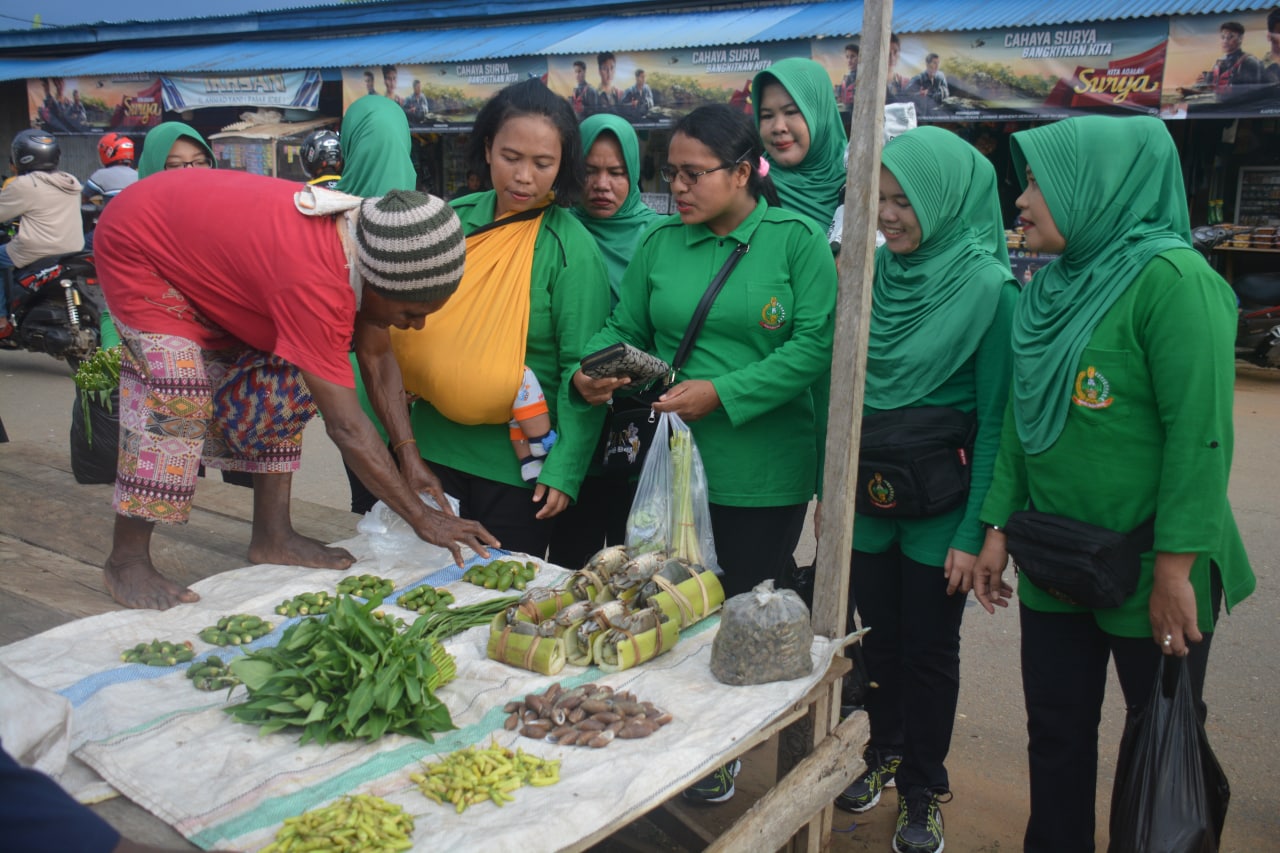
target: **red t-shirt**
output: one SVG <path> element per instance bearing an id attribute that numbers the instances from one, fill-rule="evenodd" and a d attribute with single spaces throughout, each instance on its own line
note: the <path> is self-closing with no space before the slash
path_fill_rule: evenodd
<path id="1" fill-rule="evenodd" d="M 301 215 L 293 204 L 299 183 L 227 170 L 183 169 L 156 173 L 126 189 L 106 207 L 95 234 L 95 256 L 99 278 L 111 313 L 124 325 L 141 332 L 173 334 L 188 338 L 211 350 L 242 344 L 277 355 L 300 369 L 346 387 L 355 387 L 348 354 L 357 309 L 348 278 L 347 262 L 334 218 Z"/>

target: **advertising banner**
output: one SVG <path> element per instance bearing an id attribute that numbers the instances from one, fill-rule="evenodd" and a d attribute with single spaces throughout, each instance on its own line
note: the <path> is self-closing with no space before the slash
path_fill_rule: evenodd
<path id="1" fill-rule="evenodd" d="M 114 77 L 40 78 L 28 80 L 29 113 L 33 126 L 55 133 L 71 133 L 113 130 L 144 132 L 162 121 L 162 101 L 160 81 L 154 76 L 140 75 Z"/>
<path id="2" fill-rule="evenodd" d="M 1280 7 L 1268 11 L 1170 18 L 1168 57 L 1161 111 L 1164 118 L 1174 119 L 1202 116 L 1223 118 L 1280 116 Z"/>
<path id="3" fill-rule="evenodd" d="M 386 65 L 342 70 L 344 112 L 357 98 L 372 94 L 390 97 L 404 108 L 411 128 L 447 132 L 451 130 L 464 131 L 469 129 L 483 104 L 504 86 L 531 78 L 546 80 L 548 62 L 542 57 L 517 57 L 490 60 L 426 65 Z"/>
<path id="4" fill-rule="evenodd" d="M 887 102 L 914 102 L 920 122 L 1032 119 L 1053 120 L 1086 113 L 1158 113 L 1168 31 L 1165 19 L 1138 20 L 948 33 L 914 33 L 900 36 L 890 45 Z M 857 85 L 858 40 L 814 40 L 813 57 L 827 68 L 842 109 L 850 110 Z"/>
<path id="5" fill-rule="evenodd" d="M 723 46 L 654 51 L 622 52 L 547 57 L 547 82 L 550 89 L 568 99 L 579 118 L 604 112 L 620 115 L 639 128 L 667 128 L 685 114 L 704 104 L 727 103 L 751 114 L 750 83 L 757 72 L 788 56 L 809 56 L 808 42 L 795 41 L 750 45 Z"/>
<path id="6" fill-rule="evenodd" d="M 161 76 L 164 108 L 171 111 L 184 111 L 210 107 L 243 106 L 293 108 L 314 111 L 318 109 L 321 86 L 321 75 L 317 70 L 307 71 L 220 76 L 211 75 L 191 76 Z"/>

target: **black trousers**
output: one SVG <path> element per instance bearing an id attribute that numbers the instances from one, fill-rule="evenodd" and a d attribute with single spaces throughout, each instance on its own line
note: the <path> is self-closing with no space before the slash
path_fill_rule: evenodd
<path id="1" fill-rule="evenodd" d="M 923 564 L 907 558 L 896 548 L 877 554 L 854 551 L 851 562 L 850 607 L 856 607 L 863 626 L 871 628 L 862 641 L 868 677 L 879 686 L 869 690 L 865 706 L 870 718 L 869 751 L 903 756 L 895 779 L 901 795 L 921 794 L 926 790 L 950 789 L 945 763 L 950 746 L 958 698 L 960 630 L 966 595 L 947 595 L 943 567 Z"/>
<path id="2" fill-rule="evenodd" d="M 710 503 L 709 511 L 718 562 L 724 573 L 721 581 L 727 598 L 749 591 L 766 579 L 775 580 L 775 585 L 794 564 L 793 555 L 802 531 L 808 504 L 770 507 L 734 507 Z"/>
<path id="3" fill-rule="evenodd" d="M 430 463 L 431 468 L 441 481 L 445 491 L 459 501 L 459 513 L 461 517 L 478 521 L 501 542 L 501 547 L 507 550 L 522 552 L 541 558 L 546 554 L 555 519 L 538 520 L 535 515 L 544 506 L 544 502 L 534 503 L 532 490 L 487 479 L 436 463 Z"/>
<path id="4" fill-rule="evenodd" d="M 626 477 L 588 475 L 584 479 L 576 502 L 557 517 L 551 539 L 548 559 L 551 563 L 573 570 L 581 569 L 595 553 L 607 545 L 624 544 L 627 518 L 635 495 L 638 483 Z"/>
<path id="5" fill-rule="evenodd" d="M 1098 732 L 1106 685 L 1108 659 L 1114 661 L 1129 717 L 1141 712 L 1149 698 L 1162 652 L 1150 637 L 1136 638 L 1115 637 L 1102 631 L 1091 613 L 1046 613 L 1020 606 L 1022 679 L 1028 720 L 1028 755 L 1032 807 L 1023 843 L 1026 853 L 1088 853 L 1095 850 L 1095 808 L 1097 792 Z M 1191 645 L 1188 661 L 1192 689 L 1202 721 L 1206 711 L 1202 698 L 1212 634 L 1206 631 L 1202 643 Z M 1215 570 L 1212 603 L 1216 623 L 1222 586 Z"/>

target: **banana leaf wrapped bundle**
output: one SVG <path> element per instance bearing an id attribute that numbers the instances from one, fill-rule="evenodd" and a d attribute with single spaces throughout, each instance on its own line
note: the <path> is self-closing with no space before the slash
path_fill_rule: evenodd
<path id="1" fill-rule="evenodd" d="M 597 605 L 589 601 L 580 601 L 563 608 L 557 612 L 553 616 L 538 623 L 537 631 L 540 636 L 562 638 L 585 620 Z"/>
<path id="2" fill-rule="evenodd" d="M 552 675 L 561 671 L 566 663 L 566 651 L 564 639 L 538 636 L 536 624 L 521 621 L 508 625 L 505 613 L 498 613 L 490 624 L 490 635 L 486 653 L 490 659 L 545 675 Z"/>
<path id="3" fill-rule="evenodd" d="M 662 570 L 657 574 L 642 588 L 640 599 L 645 607 L 656 607 L 673 620 L 678 621 L 681 629 L 688 627 L 720 609 L 726 598 L 718 574 L 674 559 L 666 561 Z"/>
<path id="4" fill-rule="evenodd" d="M 506 610 L 506 624 L 521 622 L 537 624 L 552 617 L 562 609 L 580 600 L 567 588 L 536 587 L 525 592 L 516 603 Z"/>
<path id="5" fill-rule="evenodd" d="M 626 616 L 630 611 L 628 604 L 618 599 L 598 604 L 583 621 L 574 625 L 564 636 L 564 640 L 568 662 L 576 665 L 587 666 L 595 662 L 593 644 L 595 639 L 611 626 L 613 622 Z"/>
<path id="6" fill-rule="evenodd" d="M 601 632 L 593 641 L 593 654 L 597 666 L 606 673 L 625 670 L 653 659 L 675 647 L 679 637 L 680 626 L 678 619 L 670 619 L 655 607 L 634 612 L 615 621 L 608 630 Z"/>

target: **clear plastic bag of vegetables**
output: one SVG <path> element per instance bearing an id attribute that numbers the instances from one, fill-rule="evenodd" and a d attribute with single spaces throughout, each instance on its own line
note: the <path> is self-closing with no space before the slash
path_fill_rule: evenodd
<path id="1" fill-rule="evenodd" d="M 695 566 L 719 572 L 709 513 L 706 476 L 700 456 L 689 427 L 674 413 L 661 413 L 656 428 L 655 439 L 646 456 L 627 524 L 626 549 L 632 556 L 653 551 L 660 551 Z"/>

